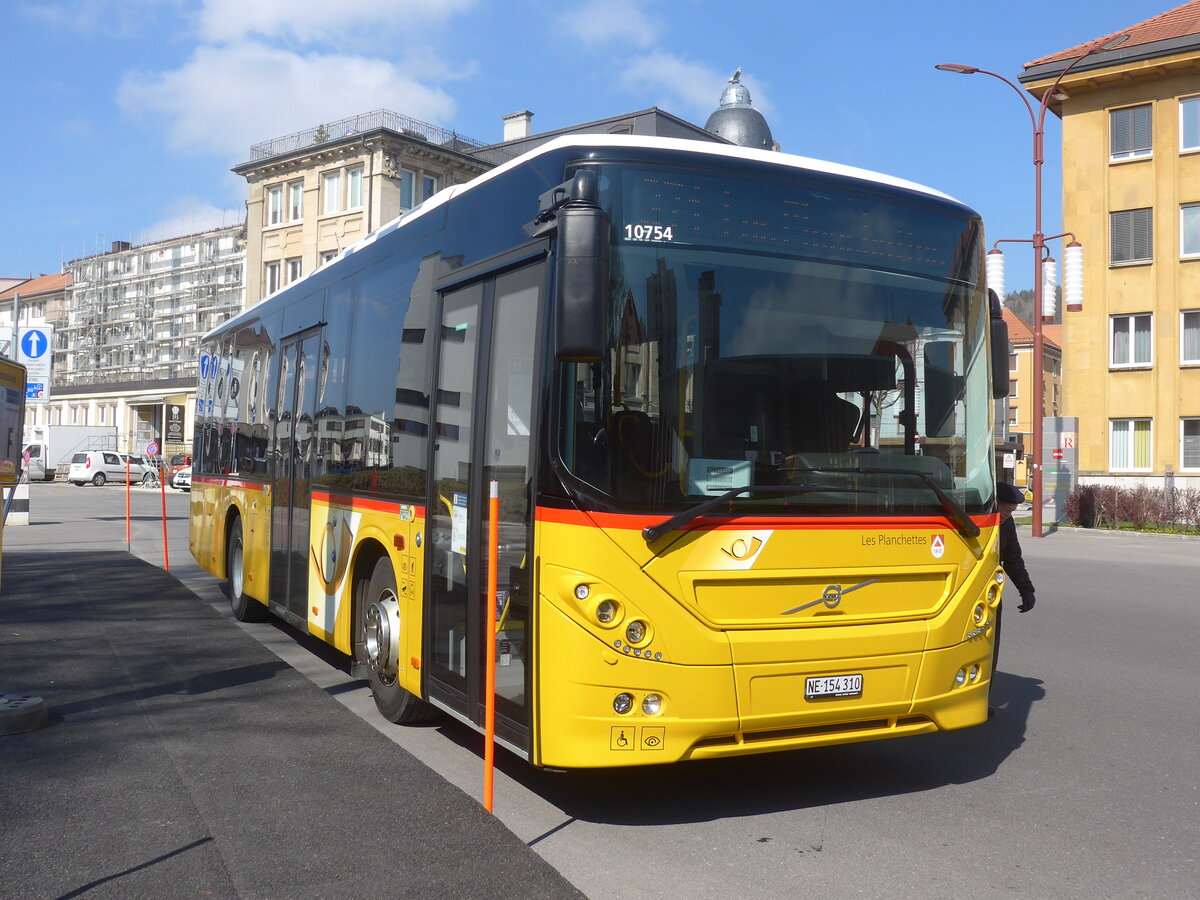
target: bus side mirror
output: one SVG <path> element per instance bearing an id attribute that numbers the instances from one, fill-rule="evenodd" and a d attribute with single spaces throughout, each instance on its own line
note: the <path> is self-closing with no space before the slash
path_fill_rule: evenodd
<path id="1" fill-rule="evenodd" d="M 1010 350 L 1008 328 L 1002 317 L 1002 310 L 999 299 L 995 291 L 989 289 L 990 313 L 990 333 L 992 368 L 992 389 L 993 399 L 1003 399 L 1009 396 L 1009 362 Z"/>
<path id="2" fill-rule="evenodd" d="M 557 241 L 555 311 L 555 357 L 561 362 L 593 362 L 601 360 L 605 355 L 608 312 L 610 224 L 608 216 L 599 205 L 595 171 L 580 170 L 572 181 L 569 198 L 556 212 L 558 237 Z"/>
<path id="3" fill-rule="evenodd" d="M 962 378 L 954 373 L 954 344 L 948 341 L 928 342 L 924 348 L 924 435 L 931 437 L 945 437 L 953 435 L 955 405 L 962 393 Z"/>

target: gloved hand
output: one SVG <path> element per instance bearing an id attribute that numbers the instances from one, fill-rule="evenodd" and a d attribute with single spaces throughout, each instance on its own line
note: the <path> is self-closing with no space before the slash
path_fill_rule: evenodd
<path id="1" fill-rule="evenodd" d="M 1034 608 L 1036 601 L 1034 593 L 1030 593 L 1022 596 L 1020 605 L 1018 607 L 1018 611 L 1022 613 L 1028 612 Z"/>

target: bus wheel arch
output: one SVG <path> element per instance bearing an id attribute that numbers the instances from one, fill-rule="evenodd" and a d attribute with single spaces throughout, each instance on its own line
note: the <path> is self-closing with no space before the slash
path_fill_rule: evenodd
<path id="1" fill-rule="evenodd" d="M 364 664 L 374 700 L 380 713 L 391 722 L 403 724 L 425 721 L 434 715 L 434 708 L 400 685 L 400 675 L 404 625 L 396 579 L 391 557 L 381 545 L 371 542 L 359 550 L 354 568 L 354 599 L 352 647 L 355 662 Z"/>

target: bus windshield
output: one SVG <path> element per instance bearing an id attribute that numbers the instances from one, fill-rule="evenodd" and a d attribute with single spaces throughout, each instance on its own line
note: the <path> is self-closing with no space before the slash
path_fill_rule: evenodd
<path id="1" fill-rule="evenodd" d="M 581 493 L 614 510 L 677 512 L 729 493 L 724 512 L 804 515 L 942 515 L 948 498 L 967 512 L 986 511 L 994 490 L 986 292 L 982 280 L 982 234 L 979 219 L 949 201 L 808 171 L 786 178 L 600 166 L 602 201 L 613 219 L 607 354 L 599 363 L 564 365 L 558 415 L 559 455 L 571 483 L 587 487 Z"/>

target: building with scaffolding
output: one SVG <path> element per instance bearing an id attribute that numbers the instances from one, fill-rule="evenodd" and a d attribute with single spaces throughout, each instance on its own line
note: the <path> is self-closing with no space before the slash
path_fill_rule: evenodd
<path id="1" fill-rule="evenodd" d="M 140 453 L 150 442 L 158 442 L 165 454 L 190 452 L 191 420 L 195 394 L 197 349 L 201 335 L 242 310 L 244 299 L 244 225 L 237 225 L 136 246 L 116 241 L 108 252 L 71 261 L 65 266 L 69 282 L 58 302 L 45 306 L 43 322 L 53 328 L 51 395 L 46 402 L 28 404 L 26 425 L 117 425 L 121 450 Z"/>

